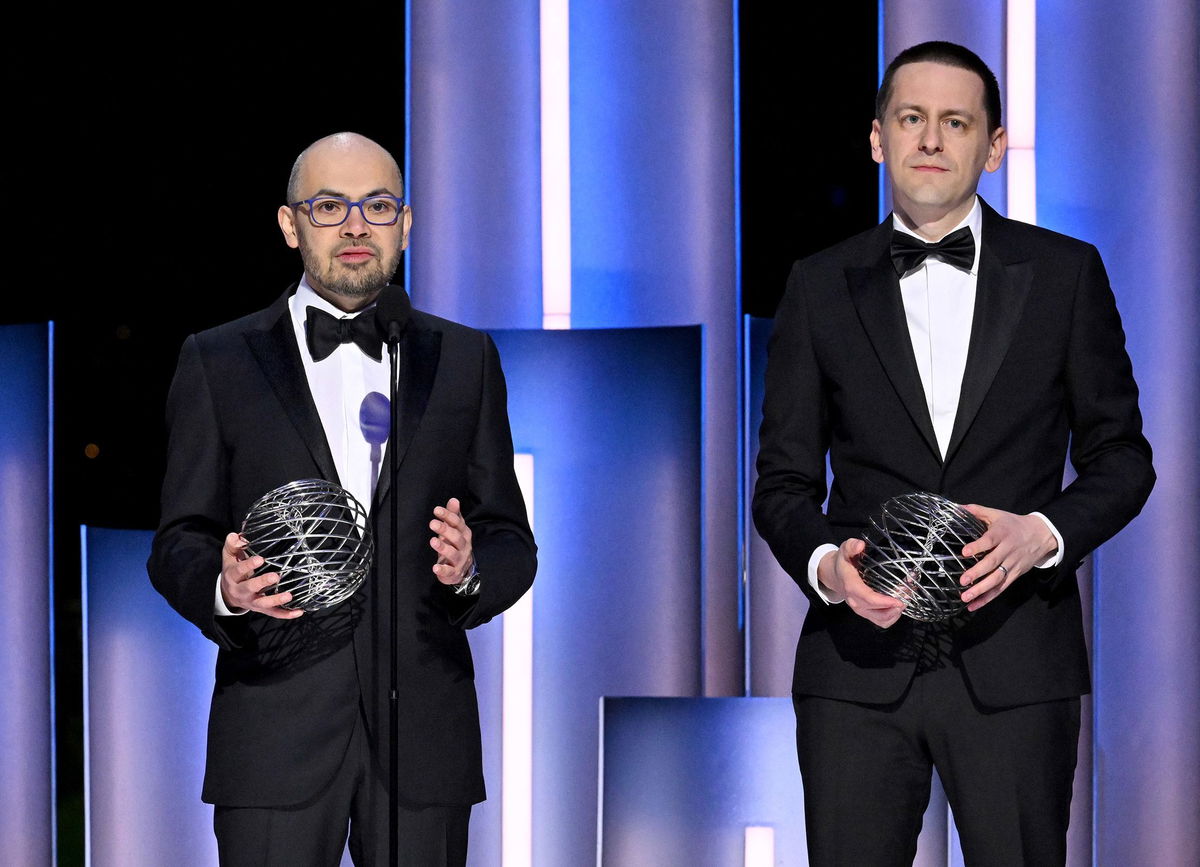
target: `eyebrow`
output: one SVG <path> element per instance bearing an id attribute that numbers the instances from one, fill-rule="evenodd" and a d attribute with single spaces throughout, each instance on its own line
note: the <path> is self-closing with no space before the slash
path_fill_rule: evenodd
<path id="1" fill-rule="evenodd" d="M 343 198 L 349 200 L 350 196 L 343 192 L 326 188 L 322 188 L 313 194 L 312 198 L 326 196 Z M 390 195 L 395 196 L 388 187 L 381 187 L 367 193 L 363 198 L 367 198 L 379 195 Z"/>
<path id="2" fill-rule="evenodd" d="M 977 115 L 973 112 L 965 109 L 957 108 L 952 108 L 942 112 L 940 116 L 960 116 L 970 120 L 975 120 Z M 898 113 L 905 111 L 916 111 L 926 115 L 930 113 L 922 106 L 910 103 L 896 105 L 895 112 Z"/>

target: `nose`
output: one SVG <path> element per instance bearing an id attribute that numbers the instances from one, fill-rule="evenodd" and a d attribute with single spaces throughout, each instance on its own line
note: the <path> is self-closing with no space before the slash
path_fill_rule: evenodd
<path id="1" fill-rule="evenodd" d="M 940 125 L 935 123 L 926 123 L 921 132 L 919 143 L 919 147 L 923 152 L 930 153 L 940 152 L 943 148 L 942 141 L 942 131 Z"/>
<path id="2" fill-rule="evenodd" d="M 342 235 L 345 237 L 352 237 L 359 238 L 368 236 L 370 233 L 370 224 L 366 221 L 362 211 L 361 203 L 351 206 L 345 221 L 342 225 Z"/>

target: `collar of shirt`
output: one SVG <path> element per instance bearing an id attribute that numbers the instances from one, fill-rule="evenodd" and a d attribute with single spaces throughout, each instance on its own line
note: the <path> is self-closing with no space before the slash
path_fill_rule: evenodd
<path id="1" fill-rule="evenodd" d="M 299 339 L 302 352 L 308 359 L 305 339 L 304 341 L 308 307 L 314 307 L 337 318 L 354 318 L 374 308 L 374 302 L 362 310 L 349 314 L 338 308 L 315 291 L 308 282 L 306 273 L 301 279 L 296 290 L 289 301 L 289 307 L 293 324 Z M 346 347 L 340 347 L 335 353 Z M 351 347 L 358 351 L 357 347 Z"/>
<path id="2" fill-rule="evenodd" d="M 364 398 L 371 392 L 388 395 L 389 364 L 385 353 L 381 361 L 374 360 L 353 344 L 340 345 L 331 355 L 319 362 L 314 361 L 308 351 L 305 336 L 307 309 L 310 305 L 339 318 L 350 316 L 316 293 L 303 277 L 296 291 L 289 300 L 290 312 L 307 382 L 342 486 L 348 490 L 369 510 L 372 501 L 373 483 L 379 472 L 382 449 L 368 443 L 362 431 L 360 413 Z M 370 311 L 373 304 L 358 313 Z"/>
<path id="3" fill-rule="evenodd" d="M 982 229 L 982 210 L 978 196 L 976 194 L 972 209 L 964 219 L 940 237 L 932 240 L 936 242 L 965 226 L 970 227 L 975 243 L 975 257 L 970 273 L 973 277 L 977 277 L 978 273 L 981 249 Z M 902 232 L 927 243 L 931 240 L 923 237 L 906 225 L 894 211 L 892 216 L 894 229 Z"/>

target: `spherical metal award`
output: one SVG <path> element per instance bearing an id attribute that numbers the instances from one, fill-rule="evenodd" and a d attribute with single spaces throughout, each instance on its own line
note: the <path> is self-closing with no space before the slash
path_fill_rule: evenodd
<path id="1" fill-rule="evenodd" d="M 282 607 L 314 611 L 334 606 L 352 596 L 364 581 L 373 560 L 373 541 L 365 509 L 349 492 L 334 483 L 317 479 L 305 479 L 286 484 L 267 493 L 251 506 L 243 523 L 241 534 L 247 541 L 247 554 L 262 556 L 265 562 L 257 573 L 279 572 L 280 582 L 264 591 L 270 595 L 290 590 L 293 598 Z"/>
<path id="2" fill-rule="evenodd" d="M 984 522 L 953 502 L 932 493 L 913 493 L 895 497 L 884 503 L 879 517 L 873 517 L 865 535 L 866 547 L 861 563 L 862 579 L 871 588 L 905 602 L 904 615 L 919 621 L 937 622 L 946 620 L 966 609 L 960 595 L 966 586 L 959 584 L 962 574 L 978 559 L 961 556 L 962 548 L 982 535 L 988 527 Z"/>

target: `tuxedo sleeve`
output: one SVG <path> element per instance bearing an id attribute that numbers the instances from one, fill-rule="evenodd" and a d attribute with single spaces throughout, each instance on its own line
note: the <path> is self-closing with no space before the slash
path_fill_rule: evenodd
<path id="1" fill-rule="evenodd" d="M 472 533 L 472 543 L 476 564 L 481 576 L 480 594 L 473 597 L 456 596 L 448 586 L 441 586 L 443 603 L 454 623 L 466 629 L 485 623 L 511 606 L 530 588 L 536 571 L 536 546 L 529 526 L 524 499 L 515 476 L 513 446 L 507 410 L 507 390 L 498 352 L 490 336 L 483 334 L 480 410 L 468 458 L 468 490 L 464 499 L 464 518 Z"/>
<path id="2" fill-rule="evenodd" d="M 808 580 L 808 563 L 816 548 L 837 541 L 821 509 L 827 495 L 826 456 L 829 445 L 828 403 L 813 341 L 812 324 L 802 262 L 794 265 L 769 344 L 756 483 L 752 506 L 755 526 L 783 568 L 814 602 L 819 598 Z"/>
<path id="3" fill-rule="evenodd" d="M 152 583 L 176 611 L 199 628 L 205 636 L 227 650 L 238 649 L 244 618 L 218 617 L 214 611 L 213 576 L 220 574 L 223 539 L 233 525 L 227 484 L 228 468 L 208 376 L 195 335 L 185 340 L 167 400 L 168 452 L 162 495 L 162 515 L 146 568 Z"/>
<path id="4" fill-rule="evenodd" d="M 1143 435 L 1137 387 L 1125 345 L 1125 334 L 1104 267 L 1096 248 L 1088 246 L 1078 273 L 1065 372 L 1068 419 L 1071 433 L 1070 460 L 1078 476 L 1056 498 L 1039 509 L 1055 526 L 1064 540 L 1065 550 L 1060 566 L 1049 575 L 1051 582 L 1074 571 L 1083 557 L 1119 531 L 1139 513 L 1155 482 L 1150 445 Z"/>

